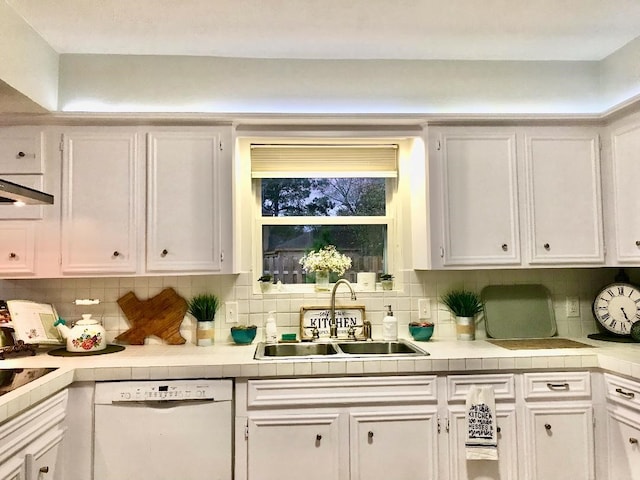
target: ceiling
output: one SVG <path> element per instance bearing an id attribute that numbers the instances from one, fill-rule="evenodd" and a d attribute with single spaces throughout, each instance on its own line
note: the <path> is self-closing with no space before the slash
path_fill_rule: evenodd
<path id="1" fill-rule="evenodd" d="M 640 35 L 640 1 L 636 0 L 5 0 L 58 53 L 181 55 L 269 58 L 334 59 L 441 59 L 476 60 L 600 60 Z"/>

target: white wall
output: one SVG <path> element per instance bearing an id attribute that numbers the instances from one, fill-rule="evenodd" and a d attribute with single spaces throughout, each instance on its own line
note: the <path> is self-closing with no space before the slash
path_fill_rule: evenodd
<path id="1" fill-rule="evenodd" d="M 603 110 L 599 94 L 599 62 L 420 61 L 361 61 L 241 59 L 206 57 L 89 55 L 60 55 L 59 109 L 63 111 L 264 113 L 415 113 L 593 113 Z"/>
<path id="2" fill-rule="evenodd" d="M 49 110 L 56 110 L 58 103 L 58 54 L 27 24 L 2 0 L 0 0 L 0 79 L 4 82 L 41 106 Z"/>
<path id="3" fill-rule="evenodd" d="M 624 102 L 629 99 L 640 96 L 640 36 L 600 62 L 602 87 L 601 85 L 603 103 L 608 106 L 615 105 Z"/>

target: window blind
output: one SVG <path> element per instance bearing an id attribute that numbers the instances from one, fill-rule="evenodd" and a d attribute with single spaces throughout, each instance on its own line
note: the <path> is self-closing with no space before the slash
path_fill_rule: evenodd
<path id="1" fill-rule="evenodd" d="M 312 178 L 369 177 L 397 177 L 397 145 L 273 145 L 253 144 L 251 148 L 251 169 L 253 178 L 299 178 L 303 177 Z"/>

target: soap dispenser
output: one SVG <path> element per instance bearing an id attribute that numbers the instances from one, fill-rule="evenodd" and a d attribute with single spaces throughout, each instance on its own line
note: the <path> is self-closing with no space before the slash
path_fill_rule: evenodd
<path id="1" fill-rule="evenodd" d="M 388 309 L 388 311 L 382 322 L 383 332 L 383 340 L 388 341 L 397 341 L 398 337 L 398 332 L 397 319 L 393 315 L 393 313 L 391 309 L 391 305 L 385 305 Z"/>
<path id="2" fill-rule="evenodd" d="M 265 330 L 264 328 L 265 336 L 265 343 L 270 344 L 277 343 L 277 328 L 275 315 L 275 311 L 270 311 L 265 323 Z"/>

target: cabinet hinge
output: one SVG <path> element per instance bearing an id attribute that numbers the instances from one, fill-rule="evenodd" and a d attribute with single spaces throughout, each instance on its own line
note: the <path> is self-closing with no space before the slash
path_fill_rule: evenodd
<path id="1" fill-rule="evenodd" d="M 219 150 L 221 151 L 225 150 L 223 148 L 223 143 L 221 140 L 219 143 Z"/>
<path id="2" fill-rule="evenodd" d="M 249 436 L 248 419 L 245 424 L 245 428 L 244 433 L 245 440 L 247 440 Z"/>
<path id="3" fill-rule="evenodd" d="M 224 262 L 224 251 L 221 251 L 220 256 L 220 261 L 223 262 Z"/>
<path id="4" fill-rule="evenodd" d="M 61 137 L 59 145 L 59 150 L 60 152 L 64 152 L 64 134 L 61 134 Z"/>
<path id="5" fill-rule="evenodd" d="M 438 415 L 437 420 L 437 433 L 440 434 L 441 432 L 441 427 L 440 418 Z"/>
<path id="6" fill-rule="evenodd" d="M 601 137 L 598 133 L 597 137 L 598 145 L 598 150 L 600 156 L 602 153 L 602 146 Z"/>
<path id="7" fill-rule="evenodd" d="M 441 150 L 441 143 L 439 139 L 436 142 L 436 150 L 439 151 Z"/>
<path id="8" fill-rule="evenodd" d="M 445 429 L 446 433 L 449 433 L 450 424 L 449 423 L 449 418 L 447 418 L 446 421 L 446 425 Z"/>

